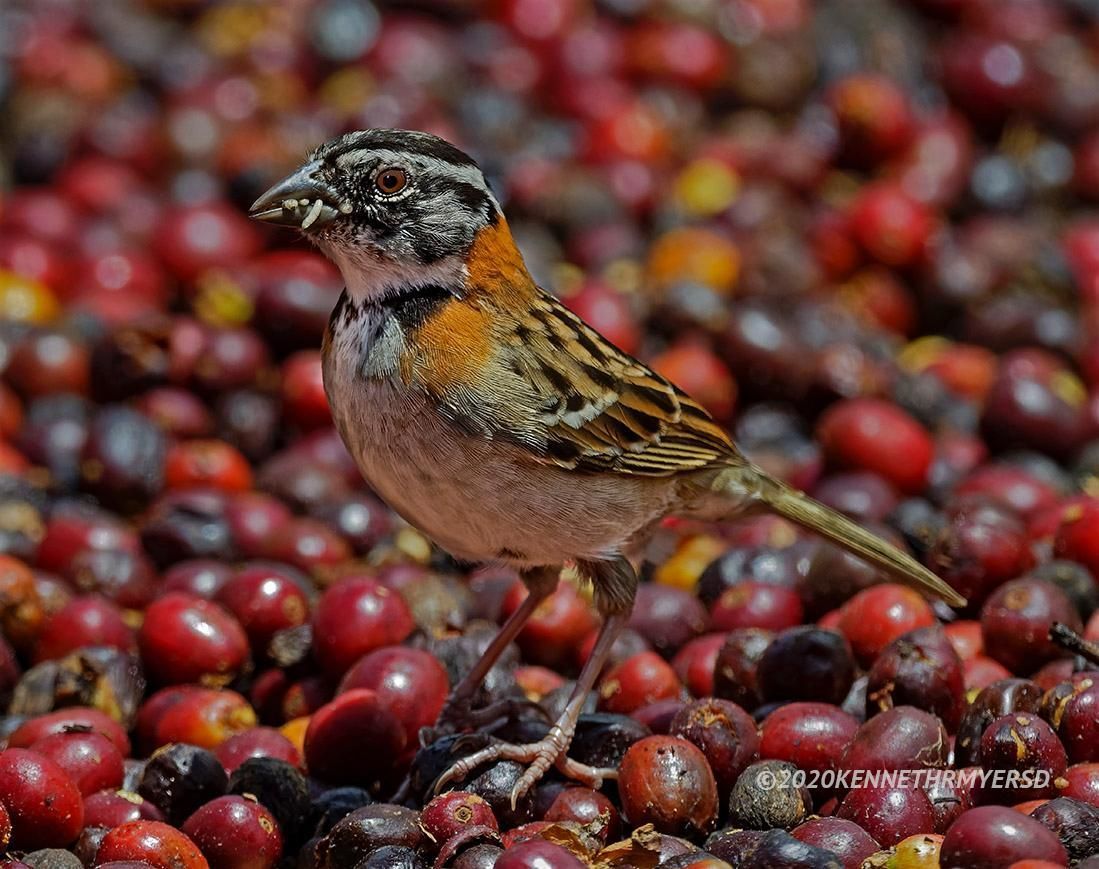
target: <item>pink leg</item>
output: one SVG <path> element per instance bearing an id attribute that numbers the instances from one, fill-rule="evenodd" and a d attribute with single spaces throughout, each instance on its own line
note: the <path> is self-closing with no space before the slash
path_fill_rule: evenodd
<path id="1" fill-rule="evenodd" d="M 614 642 L 628 618 L 628 613 L 617 613 L 606 617 L 591 655 L 583 668 L 564 711 L 545 737 L 537 742 L 523 745 L 498 743 L 460 759 L 438 779 L 434 789 L 437 794 L 450 782 L 463 779 L 482 764 L 500 760 L 510 760 L 530 765 L 512 789 L 511 799 L 513 808 L 521 796 L 535 784 L 554 765 L 567 777 L 576 779 L 593 788 L 598 788 L 604 779 L 615 777 L 616 771 L 612 769 L 596 769 L 568 758 L 566 752 L 572 740 L 585 700 L 603 669 Z"/>
<path id="2" fill-rule="evenodd" d="M 493 704 L 484 710 L 473 711 L 471 705 L 488 673 L 506 649 L 514 640 L 541 603 L 553 592 L 559 579 L 560 567 L 538 569 L 522 575 L 530 593 L 501 627 L 477 663 L 459 682 L 451 692 L 429 737 L 435 738 L 473 726 L 482 726 L 497 717 L 511 703 Z"/>

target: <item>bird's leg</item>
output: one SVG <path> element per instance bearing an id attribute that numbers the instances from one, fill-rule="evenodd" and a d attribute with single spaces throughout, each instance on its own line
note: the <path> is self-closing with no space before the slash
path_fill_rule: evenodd
<path id="1" fill-rule="evenodd" d="M 472 710 L 472 704 L 485 678 L 508 646 L 513 641 L 541 603 L 553 592 L 559 579 L 560 567 L 545 567 L 524 571 L 521 576 L 529 591 L 528 595 L 502 626 L 474 667 L 462 677 L 450 694 L 434 726 L 422 733 L 421 740 L 429 742 L 451 733 L 473 728 L 483 727 L 505 714 L 515 705 L 513 701 L 505 700 L 490 704 L 482 709 Z"/>
<path id="2" fill-rule="evenodd" d="M 603 669 L 618 636 L 628 619 L 637 582 L 636 575 L 627 560 L 621 558 L 611 562 L 601 562 L 581 565 L 592 573 L 597 603 L 606 615 L 592 652 L 582 669 L 566 707 L 545 737 L 537 742 L 521 745 L 497 743 L 459 760 L 439 778 L 434 789 L 437 794 L 450 782 L 461 780 L 482 764 L 502 760 L 510 760 L 530 765 L 511 790 L 512 805 L 552 767 L 556 766 L 566 777 L 577 780 L 592 788 L 600 787 L 604 779 L 616 777 L 617 770 L 594 768 L 571 759 L 567 753 L 586 699 Z"/>

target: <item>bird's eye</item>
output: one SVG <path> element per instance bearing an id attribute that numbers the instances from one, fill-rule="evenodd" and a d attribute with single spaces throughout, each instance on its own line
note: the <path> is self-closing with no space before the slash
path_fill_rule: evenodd
<path id="1" fill-rule="evenodd" d="M 375 186 L 380 193 L 387 196 L 393 195 L 401 191 L 407 185 L 407 178 L 404 170 L 396 167 L 382 169 L 375 178 Z"/>

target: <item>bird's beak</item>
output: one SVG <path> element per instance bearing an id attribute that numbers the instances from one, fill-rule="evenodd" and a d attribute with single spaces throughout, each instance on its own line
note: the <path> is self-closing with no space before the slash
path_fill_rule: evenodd
<path id="1" fill-rule="evenodd" d="M 250 218 L 277 225 L 296 227 L 304 231 L 313 231 L 352 211 L 350 204 L 341 200 L 339 193 L 320 177 L 318 162 L 309 162 L 270 188 L 253 203 L 249 211 Z"/>

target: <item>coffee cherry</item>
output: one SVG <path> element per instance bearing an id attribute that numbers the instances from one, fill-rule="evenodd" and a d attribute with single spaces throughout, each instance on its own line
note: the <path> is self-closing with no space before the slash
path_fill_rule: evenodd
<path id="1" fill-rule="evenodd" d="M 248 658 L 247 638 L 239 623 L 221 607 L 207 600 L 180 593 L 169 593 L 148 606 L 139 636 L 139 645 L 151 677 L 162 684 L 219 680 L 227 682 L 243 668 Z"/>
<path id="2" fill-rule="evenodd" d="M 213 866 L 229 869 L 274 869 L 283 852 L 283 838 L 277 823 L 271 813 L 254 799 L 237 796 L 223 796 L 215 799 L 198 808 L 182 825 L 181 831 L 193 841 Z"/>
<path id="3" fill-rule="evenodd" d="M 11 847 L 27 850 L 45 847 L 64 847 L 75 840 L 84 823 L 84 810 L 80 790 L 63 768 L 48 757 L 22 748 L 8 748 L 0 753 L 0 801 L 7 811 L 11 826 Z"/>
<path id="4" fill-rule="evenodd" d="M 674 835 L 687 831 L 705 832 L 716 818 L 718 796 L 716 782 L 703 753 L 687 740 L 669 736 L 651 736 L 634 743 L 626 752 L 619 769 L 619 789 L 626 817 L 634 825 L 652 823 L 658 830 Z"/>
<path id="5" fill-rule="evenodd" d="M 125 823 L 108 832 L 101 844 L 96 857 L 99 866 L 108 865 L 115 861 L 133 861 L 159 869 L 209 869 L 209 864 L 196 845 L 186 834 L 164 823 L 150 820 L 139 820 Z"/>
<path id="6" fill-rule="evenodd" d="M 990 869 L 1028 858 L 1049 860 L 1060 865 L 1067 864 L 1067 853 L 1057 837 L 1039 822 L 1006 807 L 982 806 L 967 811 L 948 829 L 942 844 L 941 858 L 944 865 L 962 865 L 976 869 Z"/>

